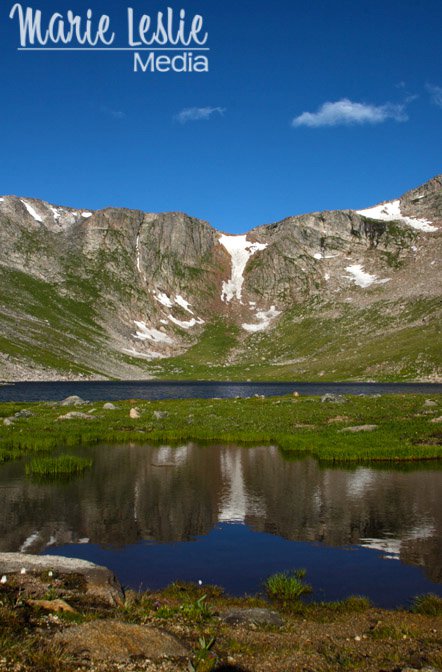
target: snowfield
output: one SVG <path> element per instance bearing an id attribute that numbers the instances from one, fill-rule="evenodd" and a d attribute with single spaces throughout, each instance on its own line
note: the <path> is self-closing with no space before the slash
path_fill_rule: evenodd
<path id="1" fill-rule="evenodd" d="M 390 280 L 389 278 L 378 280 L 376 276 L 364 271 L 361 264 L 355 264 L 345 268 L 346 271 L 352 275 L 346 277 L 354 281 L 356 285 L 362 288 L 366 288 L 373 284 L 384 284 Z"/>
<path id="2" fill-rule="evenodd" d="M 266 248 L 267 244 L 247 242 L 247 235 L 230 235 L 222 234 L 218 240 L 225 248 L 231 256 L 231 262 L 232 266 L 231 277 L 227 282 L 223 281 L 221 297 L 222 301 L 227 303 L 231 301 L 235 298 L 242 304 L 242 288 L 244 281 L 244 271 L 248 261 L 255 253 Z"/>
<path id="3" fill-rule="evenodd" d="M 171 345 L 174 343 L 173 339 L 163 332 L 156 329 L 147 327 L 146 322 L 133 321 L 138 329 L 138 331 L 133 336 L 137 339 L 143 341 L 148 340 L 160 343 L 163 343 Z"/>
<path id="4" fill-rule="evenodd" d="M 401 221 L 412 227 L 412 228 L 426 232 L 434 232 L 438 230 L 438 228 L 432 225 L 430 221 L 425 219 L 421 219 L 403 216 L 400 207 L 400 200 L 395 200 L 366 209 L 355 211 L 359 214 L 371 219 L 386 221 Z"/>
<path id="5" fill-rule="evenodd" d="M 41 217 L 32 206 L 33 205 L 29 204 L 26 200 L 21 199 L 21 201 L 26 208 L 28 212 L 33 218 L 34 220 L 38 222 L 43 223 L 43 221 Z"/>
<path id="6" fill-rule="evenodd" d="M 257 311 L 256 316 L 258 323 L 244 323 L 241 325 L 244 330 L 251 332 L 256 332 L 263 331 L 269 328 L 272 320 L 273 320 L 281 314 L 281 310 L 279 312 L 273 304 L 270 309 L 266 311 Z"/>

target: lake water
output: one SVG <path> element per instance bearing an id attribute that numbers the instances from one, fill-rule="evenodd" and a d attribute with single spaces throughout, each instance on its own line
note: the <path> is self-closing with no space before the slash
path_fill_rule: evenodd
<path id="1" fill-rule="evenodd" d="M 67 382 L 20 382 L 12 384 L 0 385 L 0 401 L 20 401 L 24 402 L 39 401 L 58 401 L 75 394 L 92 401 L 103 400 L 143 399 L 154 400 L 174 398 L 222 398 L 247 397 L 257 394 L 272 396 L 290 394 L 295 390 L 304 395 L 322 395 L 329 392 L 343 394 L 365 394 L 418 393 L 430 394 L 442 393 L 442 384 L 420 383 L 350 383 L 262 382 L 250 383 L 246 382 L 154 381 L 101 381 Z"/>
<path id="2" fill-rule="evenodd" d="M 440 504 L 442 473 L 435 462 L 400 469 L 367 467 L 333 468 L 320 466 L 313 458 L 289 460 L 275 447 L 201 446 L 190 443 L 177 448 L 133 445 L 82 447 L 73 452 L 94 458 L 93 468 L 82 476 L 64 482 L 40 483 L 25 477 L 23 460 L 0 465 L 0 550 L 58 554 L 90 560 L 111 567 L 125 586 L 158 588 L 178 579 L 220 584 L 233 594 L 255 593 L 261 590 L 264 578 L 277 571 L 304 567 L 314 590 L 313 599 L 334 600 L 353 594 L 368 594 L 378 605 L 389 607 L 408 604 L 414 595 L 432 591 L 442 596 L 442 508 Z"/>

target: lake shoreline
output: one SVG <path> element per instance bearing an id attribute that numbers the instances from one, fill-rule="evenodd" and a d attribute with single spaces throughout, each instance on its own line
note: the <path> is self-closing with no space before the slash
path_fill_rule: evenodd
<path id="1" fill-rule="evenodd" d="M 40 402 L 59 401 L 72 394 L 81 396 L 92 401 L 119 401 L 130 399 L 144 399 L 150 401 L 170 399 L 248 398 L 256 395 L 275 396 L 290 394 L 297 391 L 303 396 L 322 395 L 328 393 L 337 393 L 353 395 L 388 394 L 442 394 L 442 384 L 438 382 L 414 382 L 404 381 L 400 382 L 316 381 L 260 381 L 166 380 L 83 380 L 73 381 L 62 380 L 42 381 L 17 381 L 9 383 L 0 383 L 0 402 Z"/>
<path id="2" fill-rule="evenodd" d="M 130 671 L 195 672 L 228 671 L 235 672 L 273 672 L 278 669 L 308 669 L 336 671 L 346 668 L 370 672 L 390 668 L 393 661 L 398 671 L 442 664 L 440 641 L 442 622 L 442 599 L 427 596 L 414 601 L 407 609 L 388 610 L 375 607 L 366 599 L 358 596 L 335 602 L 304 602 L 300 599 L 268 601 L 259 595 L 240 598 L 231 597 L 215 586 L 175 582 L 161 591 L 123 591 L 117 580 L 103 567 L 91 566 L 84 569 L 81 562 L 68 571 L 63 568 L 64 558 L 39 558 L 37 567 L 26 569 L 29 556 L 22 554 L 23 568 L 3 575 L 0 591 L 0 622 L 2 629 L 1 671 L 75 672 L 90 670 L 113 672 L 119 668 Z"/>

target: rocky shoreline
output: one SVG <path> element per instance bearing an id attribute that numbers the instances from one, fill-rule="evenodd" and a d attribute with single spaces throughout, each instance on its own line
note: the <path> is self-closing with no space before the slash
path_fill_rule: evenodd
<path id="1" fill-rule="evenodd" d="M 2 553 L 0 557 L 0 671 L 5 672 L 72 672 L 87 671 L 102 672 L 129 671 L 195 672 L 226 671 L 249 672 L 354 670 L 394 672 L 415 670 L 436 672 L 442 668 L 442 600 L 432 602 L 434 614 L 378 609 L 362 598 L 355 597 L 336 603 L 287 604 L 266 602 L 260 597 L 228 597 L 217 587 L 177 583 L 159 592 L 125 592 L 111 571 L 88 562 L 57 556 L 37 556 L 21 553 Z"/>

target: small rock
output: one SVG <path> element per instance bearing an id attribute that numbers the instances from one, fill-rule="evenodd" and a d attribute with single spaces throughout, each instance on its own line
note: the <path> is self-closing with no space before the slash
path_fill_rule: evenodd
<path id="1" fill-rule="evenodd" d="M 5 426 L 12 426 L 14 423 L 14 419 L 9 417 L 5 418 L 4 417 L 3 424 Z"/>
<path id="2" fill-rule="evenodd" d="M 168 417 L 168 412 L 162 411 L 154 411 L 154 417 L 157 419 L 163 419 Z"/>
<path id="3" fill-rule="evenodd" d="M 140 413 L 138 409 L 136 408 L 131 408 L 129 414 L 130 418 L 132 419 L 136 419 L 140 418 Z"/>
<path id="4" fill-rule="evenodd" d="M 339 433 L 344 433 L 348 432 L 352 433 L 363 432 L 370 432 L 375 431 L 378 427 L 378 425 L 370 425 L 366 424 L 368 425 L 353 426 L 344 428 L 340 430 L 339 429 Z"/>
<path id="5" fill-rule="evenodd" d="M 16 418 L 28 418 L 33 416 L 34 415 L 31 411 L 27 409 L 23 409 L 15 413 L 14 416 Z"/>
<path id="6" fill-rule="evenodd" d="M 104 404 L 103 407 L 104 410 L 119 410 L 117 409 L 119 408 L 112 403 L 108 402 Z"/>
<path id="7" fill-rule="evenodd" d="M 341 422 L 346 422 L 350 420 L 350 417 L 348 416 L 343 415 L 339 415 L 332 418 L 329 418 L 327 421 L 328 424 L 340 423 Z"/>
<path id="8" fill-rule="evenodd" d="M 440 416 L 436 418 L 434 418 L 429 422 L 436 424 L 442 423 L 442 416 Z"/>
<path id="9" fill-rule="evenodd" d="M 69 605 L 64 599 L 45 600 L 31 599 L 27 600 L 27 604 L 49 611 L 58 613 L 59 612 L 77 613 L 75 609 Z"/>
<path id="10" fill-rule="evenodd" d="M 187 656 L 189 652 L 187 648 L 172 635 L 155 627 L 131 624 L 115 621 L 96 620 L 91 622 L 71 627 L 55 635 L 54 641 L 62 645 L 68 653 L 95 660 L 107 660 L 113 663 L 129 661 L 135 658 L 146 658 L 157 661 L 163 658 L 182 658 Z"/>
<path id="11" fill-rule="evenodd" d="M 327 393 L 321 397 L 321 402 L 336 403 L 341 404 L 346 403 L 346 399 L 343 395 L 328 393 Z"/>
<path id="12" fill-rule="evenodd" d="M 70 412 L 64 415 L 60 416 L 59 416 L 57 420 L 64 420 L 81 419 L 86 420 L 95 419 L 95 416 L 86 413 L 78 412 Z"/>
<path id="13" fill-rule="evenodd" d="M 265 625 L 283 626 L 284 622 L 280 615 L 276 612 L 266 608 L 251 608 L 249 609 L 236 609 L 230 610 L 221 615 L 221 619 L 228 624 L 242 624 Z"/>
<path id="14" fill-rule="evenodd" d="M 61 407 L 62 406 L 75 406 L 84 405 L 88 403 L 88 402 L 84 400 L 80 397 L 76 395 L 71 395 L 66 398 L 60 402 Z"/>
<path id="15" fill-rule="evenodd" d="M 426 399 L 424 403 L 424 407 L 436 407 L 438 406 L 437 402 L 436 402 L 432 400 Z"/>

